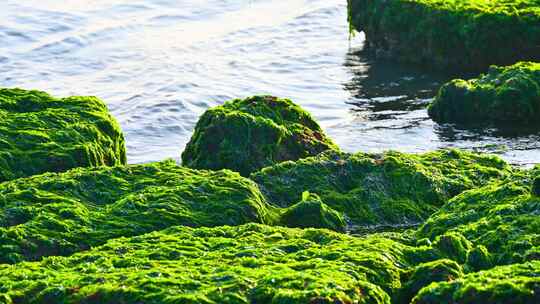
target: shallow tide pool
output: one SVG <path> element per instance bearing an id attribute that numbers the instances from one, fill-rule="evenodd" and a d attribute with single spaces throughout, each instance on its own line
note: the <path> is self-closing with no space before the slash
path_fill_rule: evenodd
<path id="1" fill-rule="evenodd" d="M 504 128 L 464 127 L 436 124 L 428 118 L 426 108 L 440 84 L 451 77 L 391 62 L 372 60 L 363 50 L 363 34 L 349 40 L 345 0 L 115 0 L 38 0 L 3 0 L 0 4 L 0 86 L 43 90 L 57 96 L 80 95 L 95 95 L 105 100 L 125 131 L 129 163 L 140 163 L 172 158 L 178 159 L 192 132 L 199 115 L 206 109 L 230 99 L 257 94 L 270 94 L 290 98 L 311 112 L 331 136 L 344 150 L 377 152 L 390 149 L 409 152 L 419 152 L 445 147 L 457 147 L 497 153 L 514 164 L 531 165 L 540 161 L 540 134 L 538 130 L 508 126 Z"/>

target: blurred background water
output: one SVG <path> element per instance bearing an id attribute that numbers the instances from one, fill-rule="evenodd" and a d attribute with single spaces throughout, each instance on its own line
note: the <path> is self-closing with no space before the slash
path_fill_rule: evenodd
<path id="1" fill-rule="evenodd" d="M 0 5 L 0 86 L 44 90 L 56 96 L 81 95 L 94 95 L 104 99 L 126 134 L 129 163 L 139 163 L 174 158 L 178 160 L 200 114 L 207 108 L 218 105 L 229 99 L 257 94 L 270 94 L 290 98 L 311 112 L 335 141 L 346 151 L 363 151 L 376 152 L 391 149 L 409 152 L 419 152 L 445 147 L 457 147 L 497 153 L 514 164 L 529 165 L 540 161 L 540 131 L 510 126 L 500 129 L 480 127 L 466 128 L 450 125 L 438 125 L 428 118 L 426 108 L 440 84 L 451 77 L 390 62 L 373 60 L 363 52 L 363 34 L 349 40 L 345 0 L 39 0 L 1 0 Z"/>

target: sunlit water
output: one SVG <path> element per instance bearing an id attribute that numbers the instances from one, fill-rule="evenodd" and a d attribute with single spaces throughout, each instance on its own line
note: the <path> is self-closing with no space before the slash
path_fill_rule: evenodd
<path id="1" fill-rule="evenodd" d="M 347 151 L 379 151 L 391 149 L 410 152 L 417 152 L 446 147 L 459 147 L 499 153 L 512 163 L 531 164 L 540 161 L 540 132 L 509 127 L 504 130 L 480 128 L 468 129 L 436 124 L 427 117 L 426 107 L 438 86 L 447 77 L 388 62 L 374 62 L 361 52 L 363 39 L 361 34 L 349 42 L 345 0 L 63 0 L 1 0 L 0 5 L 0 86 L 40 89 L 57 96 L 78 95 L 95 95 L 105 100 L 125 132 L 130 164 L 179 157 L 192 132 L 199 115 L 207 108 L 218 105 L 229 99 L 257 94 L 270 94 L 291 98 L 311 112 L 340 146 Z"/>

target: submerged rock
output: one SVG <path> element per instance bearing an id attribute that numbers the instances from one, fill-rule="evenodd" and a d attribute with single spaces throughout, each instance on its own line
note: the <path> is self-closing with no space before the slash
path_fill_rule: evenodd
<path id="1" fill-rule="evenodd" d="M 221 106 L 209 109 L 202 115 L 197 124 L 193 136 L 182 154 L 183 166 L 199 169 L 210 169 L 215 170 L 224 168 L 239 172 L 242 176 L 247 176 L 252 172 L 264 167 L 269 166 L 282 161 L 293 160 L 315 155 L 329 149 L 338 150 L 337 146 L 326 136 L 318 124 L 313 119 L 311 115 L 289 100 L 268 96 L 256 96 L 242 100 L 238 99 L 227 102 Z"/>
<path id="2" fill-rule="evenodd" d="M 197 228 L 177 227 L 136 237 L 114 239 L 100 247 L 68 257 L 49 257 L 40 262 L 0 265 L 0 299 L 4 299 L 3 303 L 240 303 L 379 303 L 389 304 L 405 285 L 412 295 L 415 290 L 434 281 L 447 280 L 444 275 L 459 277 L 460 267 L 451 262 L 438 262 L 432 266 L 424 264 L 407 279 L 400 274 L 417 265 L 436 259 L 429 247 L 415 248 L 393 239 L 393 235 L 371 235 L 359 238 L 322 229 L 294 229 L 248 224 L 234 227 Z M 431 269 L 442 274 L 420 274 L 420 269 Z"/>
<path id="3" fill-rule="evenodd" d="M 535 261 L 522 264 L 517 264 L 493 268 L 485 271 L 470 274 L 458 279 L 445 282 L 434 283 L 422 289 L 412 302 L 415 304 L 466 303 L 540 303 L 540 261 Z"/>
<path id="4" fill-rule="evenodd" d="M 43 92 L 17 89 L 0 89 L 0 181 L 4 181 L 46 172 L 59 172 L 78 167 L 85 167 L 107 165 L 118 165 L 126 163 L 126 156 L 124 138 L 117 122 L 109 113 L 104 103 L 96 97 L 81 97 L 55 98 Z"/>
<path id="5" fill-rule="evenodd" d="M 449 199 L 465 190 L 481 186 L 491 181 L 503 178 L 511 172 L 510 166 L 497 157 L 477 154 L 456 150 L 442 150 L 418 155 L 395 152 L 388 152 L 381 155 L 363 154 L 350 154 L 335 152 L 326 152 L 314 157 L 281 163 L 252 174 L 250 178 L 257 182 L 270 202 L 283 207 L 288 207 L 300 200 L 304 191 L 318 195 L 327 206 L 344 214 L 351 225 L 369 226 L 419 224 L 425 220 Z"/>
<path id="6" fill-rule="evenodd" d="M 34 260 L 53 255 L 67 255 L 102 244 L 111 238 L 138 235 L 176 225 L 201 226 L 237 225 L 249 222 L 270 223 L 276 215 L 266 203 L 255 183 L 228 170 L 214 172 L 193 170 L 176 165 L 174 160 L 158 163 L 120 167 L 80 168 L 57 174 L 46 174 L 0 183 L 0 263 L 11 263 L 23 260 Z"/>
<path id="7" fill-rule="evenodd" d="M 514 175 L 510 181 L 496 183 L 477 189 L 467 191 L 452 199 L 435 214 L 426 221 L 416 234 L 418 238 L 425 238 L 436 239 L 448 234 L 457 235 L 464 238 L 474 246 L 480 247 L 479 252 L 468 252 L 467 261 L 473 269 L 485 269 L 492 265 L 499 265 L 513 263 L 519 263 L 530 260 L 540 259 L 540 198 L 531 193 L 531 178 L 540 172 L 540 168 L 528 172 Z M 459 260 L 463 260 L 464 250 L 459 250 Z"/>
<path id="8" fill-rule="evenodd" d="M 365 32 L 368 48 L 374 51 L 377 56 L 395 59 L 406 62 L 425 64 L 433 68 L 444 70 L 451 69 L 463 71 L 468 70 L 481 71 L 493 64 L 502 65 L 512 64 L 521 60 L 540 61 L 540 3 L 536 0 L 500 0 L 482 1 L 460 0 L 397 0 L 385 1 L 363 0 L 348 0 L 349 8 L 349 21 L 352 29 Z"/>
<path id="9" fill-rule="evenodd" d="M 454 80 L 444 85 L 428 110 L 430 117 L 439 122 L 479 123 L 484 122 L 540 125 L 540 63 L 526 62 L 521 62 L 512 66 L 504 67 L 492 66 L 487 74 L 483 75 L 476 79 L 468 80 Z"/>

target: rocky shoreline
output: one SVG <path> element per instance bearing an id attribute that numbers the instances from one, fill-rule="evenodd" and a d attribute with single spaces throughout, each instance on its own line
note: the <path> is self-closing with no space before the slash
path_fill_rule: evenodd
<path id="1" fill-rule="evenodd" d="M 527 170 L 510 166 L 498 157 L 457 150 L 443 150 L 420 154 L 409 154 L 392 151 L 376 154 L 341 152 L 307 112 L 289 100 L 268 96 L 257 96 L 228 102 L 204 113 L 183 156 L 184 166 L 168 161 L 138 165 L 125 165 L 125 147 L 114 120 L 108 118 L 104 134 L 116 134 L 116 160 L 110 163 L 81 163 L 54 168 L 33 166 L 35 172 L 60 171 L 35 175 L 31 172 L 0 184 L 0 303 L 422 303 L 536 303 L 540 298 L 540 167 Z M 64 119 L 77 122 L 76 126 L 104 126 L 94 121 L 96 113 L 71 108 L 72 100 L 98 101 L 94 98 L 55 99 L 39 91 L 3 90 L 3 107 L 33 109 L 54 100 L 54 106 L 68 111 Z M 111 141 L 95 141 L 105 135 L 90 131 L 87 136 L 65 137 L 64 148 L 86 141 L 99 151 L 109 149 Z M 59 122 L 51 123 L 45 106 L 32 113 L 32 118 L 60 134 Z M 14 124 L 1 134 L 6 141 L 21 125 Z M 405 227 L 392 231 L 369 231 L 374 226 Z M 100 102 L 100 117 L 110 117 Z M 353 228 L 362 230 L 361 236 L 354 234 Z M 70 159 L 79 159 L 75 149 Z M 18 175 L 5 171 L 4 176 Z"/>

